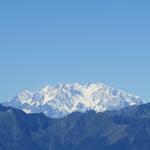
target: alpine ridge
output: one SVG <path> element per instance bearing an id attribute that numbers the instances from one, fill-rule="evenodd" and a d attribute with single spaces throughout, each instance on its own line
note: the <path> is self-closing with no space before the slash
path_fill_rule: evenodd
<path id="1" fill-rule="evenodd" d="M 82 85 L 83 84 L 74 83 L 76 84 L 61 84 L 54 86 L 50 86 L 48 85 L 36 92 L 31 92 L 27 90 L 24 91 L 15 96 L 14 98 L 3 104 L 6 106 L 9 106 L 20 109 L 27 113 L 38 113 L 42 112 L 47 116 L 51 117 L 52 118 L 61 118 L 73 112 L 83 112 L 83 113 L 90 110 L 93 110 L 97 112 L 103 112 L 109 110 L 116 110 L 134 105 L 139 105 L 143 103 L 142 99 L 140 97 L 129 94 L 120 90 L 115 89 L 106 85 L 99 83 L 90 83 Z"/>
<path id="2" fill-rule="evenodd" d="M 85 113 L 76 112 L 72 113 L 61 119 L 54 119 L 47 117 L 42 113 L 38 114 L 27 114 L 20 110 L 15 109 L 10 107 L 5 107 L 0 104 L 0 150 L 150 150 L 150 104 L 145 104 L 143 105 L 135 106 L 131 106 L 127 108 L 118 110 L 110 111 L 106 111 L 102 113 L 96 113 L 93 111 L 89 111 Z"/>

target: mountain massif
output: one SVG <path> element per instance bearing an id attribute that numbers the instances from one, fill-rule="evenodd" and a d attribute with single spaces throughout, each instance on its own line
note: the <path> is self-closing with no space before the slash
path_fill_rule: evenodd
<path id="1" fill-rule="evenodd" d="M 134 105 L 124 109 L 108 111 L 97 113 L 94 111 L 88 111 L 84 113 L 76 112 L 70 114 L 60 119 L 53 119 L 46 117 L 43 113 L 37 114 L 27 114 L 22 111 L 13 108 L 0 105 L 0 150 L 150 150 L 150 104 L 143 104 L 138 106 Z"/>
<path id="2" fill-rule="evenodd" d="M 129 94 L 120 90 L 115 89 L 100 83 L 92 83 L 81 85 L 83 84 L 79 84 L 75 83 L 77 84 L 61 84 L 54 86 L 47 86 L 36 92 L 30 92 L 26 90 L 18 94 L 8 102 L 4 103 L 5 106 L 9 106 L 20 109 L 27 113 L 38 113 L 42 112 L 47 116 L 53 118 L 61 118 L 65 116 L 74 112 L 84 112 L 88 111 L 93 110 L 97 112 L 103 112 L 109 110 L 116 110 L 134 105 L 138 105 L 143 103 L 142 99 L 140 97 Z"/>

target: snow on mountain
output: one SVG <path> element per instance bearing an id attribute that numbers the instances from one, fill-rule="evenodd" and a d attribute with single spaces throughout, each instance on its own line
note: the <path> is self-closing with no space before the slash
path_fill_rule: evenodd
<path id="1" fill-rule="evenodd" d="M 94 110 L 97 112 L 102 112 L 108 110 L 114 110 L 124 108 L 133 105 L 138 105 L 142 103 L 144 103 L 143 102 L 140 97 L 134 96 L 130 94 L 124 92 L 99 83 L 95 84 L 91 83 L 83 85 L 79 84 L 75 83 L 77 84 L 60 84 L 56 86 L 49 86 L 49 85 L 40 90 L 36 92 L 24 91 L 15 96 L 13 99 L 5 103 L 5 105 L 14 107 L 20 109 L 24 110 L 27 113 L 37 113 L 42 112 L 46 115 L 52 118 L 61 118 L 73 112 L 77 111 L 81 112 L 85 112 L 89 110 Z"/>

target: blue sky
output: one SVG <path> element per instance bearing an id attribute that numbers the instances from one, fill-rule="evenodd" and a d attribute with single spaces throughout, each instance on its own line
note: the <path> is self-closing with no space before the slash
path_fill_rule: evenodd
<path id="1" fill-rule="evenodd" d="M 47 84 L 69 83 L 80 82 L 78 83 L 95 82 L 101 82 L 137 95 L 139 95 L 147 100 L 150 100 L 150 15 L 150 1 L 141 0 L 143 1 L 128 0 L 124 1 L 116 0 L 77 0 L 73 1 L 69 0 L 43 0 L 28 0 L 24 1 L 16 0 L 6 0 L 0 2 L 0 86 L 0 100 L 5 100 L 12 97 L 17 93 L 25 89 L 36 90 Z"/>

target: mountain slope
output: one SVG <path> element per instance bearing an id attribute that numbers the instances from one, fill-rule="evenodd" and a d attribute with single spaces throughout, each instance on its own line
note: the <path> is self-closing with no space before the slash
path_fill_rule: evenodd
<path id="1" fill-rule="evenodd" d="M 95 150 L 114 150 L 118 149 L 125 150 L 149 150 L 150 146 L 150 104 L 144 104 L 146 105 L 134 106 L 128 108 L 116 111 L 109 111 L 102 113 L 96 113 L 92 111 L 84 113 L 75 112 L 67 116 L 62 119 L 51 119 L 44 116 L 44 114 L 26 114 L 22 111 L 11 108 L 4 107 L 0 105 L 0 150 L 25 150 L 29 149 L 36 150 L 81 150 L 85 149 L 88 150 L 94 149 Z"/>
<path id="2" fill-rule="evenodd" d="M 94 110 L 97 112 L 102 112 L 108 110 L 114 110 L 124 108 L 133 105 L 138 105 L 142 103 L 142 102 L 141 98 L 110 87 L 99 83 L 95 84 L 90 83 L 85 85 L 77 84 L 62 84 L 55 86 L 47 86 L 42 89 L 38 91 L 33 93 L 28 91 L 24 91 L 19 94 L 13 98 L 13 99 L 3 105 L 15 107 L 16 108 L 21 109 L 28 113 L 37 113 L 42 112 L 48 116 L 52 118 L 61 118 L 73 112 L 79 111 L 80 112 L 85 112 L 89 110 Z"/>

